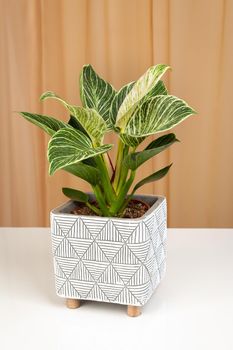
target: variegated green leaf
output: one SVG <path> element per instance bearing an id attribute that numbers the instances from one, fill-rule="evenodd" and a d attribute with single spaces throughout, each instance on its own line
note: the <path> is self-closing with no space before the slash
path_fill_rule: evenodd
<path id="1" fill-rule="evenodd" d="M 192 108 L 188 106 L 186 102 L 174 96 L 168 95 L 160 96 L 154 97 L 150 100 L 143 103 L 135 112 L 129 121 L 126 127 L 125 132 L 128 136 L 139 137 L 147 136 L 158 132 L 168 130 L 175 126 L 181 122 L 188 117 L 196 113 Z"/>
<path id="2" fill-rule="evenodd" d="M 38 126 L 46 132 L 51 136 L 52 136 L 56 133 L 55 132 L 62 128 L 70 128 L 70 126 L 66 123 L 62 121 L 60 121 L 54 118 L 44 115 L 35 114 L 26 112 L 19 112 L 19 114 L 25 118 L 25 119 Z"/>
<path id="3" fill-rule="evenodd" d="M 50 163 L 50 167 L 49 172 L 51 176 L 56 170 L 61 169 L 69 165 L 77 163 L 83 160 L 97 155 L 108 151 L 113 147 L 109 144 L 94 148 L 92 146 L 91 140 L 85 135 L 79 131 L 74 129 L 61 129 L 53 136 L 49 143 L 48 148 L 48 158 Z"/>
<path id="4" fill-rule="evenodd" d="M 89 199 L 89 196 L 85 193 L 81 191 L 70 188 L 62 188 L 62 191 L 64 195 L 73 200 L 84 203 L 87 203 Z"/>
<path id="5" fill-rule="evenodd" d="M 82 126 L 77 119 L 77 118 L 72 115 L 70 115 L 70 118 L 68 124 L 70 125 L 77 130 L 81 131 L 83 133 L 87 136 L 89 137 L 89 136 L 86 131 Z"/>
<path id="6" fill-rule="evenodd" d="M 144 141 L 145 137 L 133 137 L 128 135 L 124 133 L 120 133 L 122 134 L 119 134 L 119 136 L 124 144 L 125 144 L 131 147 L 136 148 L 140 143 Z"/>
<path id="7" fill-rule="evenodd" d="M 72 114 L 76 117 L 78 121 L 82 126 L 92 140 L 94 144 L 97 143 L 101 143 L 104 135 L 108 129 L 106 123 L 102 117 L 93 109 L 84 108 L 82 107 L 70 106 L 66 108 L 68 108 Z"/>
<path id="8" fill-rule="evenodd" d="M 166 71 L 170 67 L 163 64 L 158 64 L 158 65 L 150 67 L 143 76 L 142 76 L 136 82 L 131 90 L 125 98 L 119 109 L 116 120 L 116 126 L 120 128 L 122 132 L 123 132 L 134 111 L 138 104 L 145 96 L 151 92 L 154 88 L 162 76 Z"/>
<path id="9" fill-rule="evenodd" d="M 107 82 L 100 77 L 96 73 L 91 65 L 85 65 L 82 70 L 80 77 L 80 96 L 84 107 L 92 108 L 96 110 L 106 122 L 109 129 L 111 129 L 112 125 L 110 117 L 110 107 L 114 97 L 116 93 L 115 89 Z"/>
<path id="10" fill-rule="evenodd" d="M 94 186 L 100 183 L 100 173 L 99 169 L 89 165 L 82 162 L 78 162 L 77 164 L 68 165 L 62 169 L 86 181 L 90 184 Z M 91 159 L 93 158 L 88 158 Z"/>
<path id="11" fill-rule="evenodd" d="M 175 134 L 170 134 L 159 137 L 157 140 L 152 141 L 152 143 L 144 150 L 139 152 L 135 152 L 128 155 L 127 156 L 123 161 L 123 165 L 127 167 L 128 169 L 135 170 L 141 165 L 148 160 L 166 149 L 170 146 L 175 142 L 178 141 L 175 136 Z"/>
<path id="12" fill-rule="evenodd" d="M 153 96 L 160 94 L 161 95 L 165 95 L 167 94 L 167 90 L 163 82 L 161 81 L 159 81 L 155 86 L 140 102 L 138 107 L 137 108 L 144 102 L 149 99 Z M 126 134 L 121 133 L 120 136 L 122 142 L 131 147 L 137 147 L 140 143 L 144 141 L 145 137 L 132 137 Z M 116 97 L 117 97 L 118 93 L 114 99 L 113 104 L 117 104 L 114 107 L 115 112 L 116 114 L 119 109 L 120 105 L 116 103 L 117 101 Z M 135 83 L 130 83 L 130 89 L 127 93 L 131 90 L 134 84 Z M 125 88 L 126 91 L 127 84 L 123 89 Z M 124 94 L 123 93 L 119 95 L 121 96 Z M 119 93 L 121 91 L 120 89 Z M 122 99 L 122 101 L 121 104 L 123 101 Z"/>
<path id="13" fill-rule="evenodd" d="M 124 86 L 118 91 L 113 99 L 110 110 L 110 117 L 112 125 L 115 125 L 117 114 L 120 107 L 126 96 L 132 89 L 135 83 L 136 82 L 132 82 Z"/>
<path id="14" fill-rule="evenodd" d="M 49 98 L 59 100 L 62 104 L 67 105 L 66 101 L 65 101 L 61 98 L 55 93 L 51 91 L 47 91 L 45 92 L 40 96 L 40 100 L 43 101 L 47 99 L 51 99 Z"/>
<path id="15" fill-rule="evenodd" d="M 48 91 L 41 96 L 41 100 L 44 100 L 50 98 L 55 99 L 61 102 L 74 117 L 75 117 L 92 140 L 94 144 L 97 143 L 101 143 L 103 136 L 107 130 L 107 125 L 103 118 L 93 109 L 85 108 L 72 105 L 69 104 L 54 93 L 49 91 Z"/>
<path id="16" fill-rule="evenodd" d="M 160 80 L 150 92 L 146 95 L 144 97 L 140 102 L 140 105 L 146 101 L 158 95 L 167 95 L 168 93 L 168 92 L 164 83 Z"/>
<path id="17" fill-rule="evenodd" d="M 170 164 L 170 165 L 163 168 L 149 176 L 138 182 L 135 186 L 133 190 L 133 193 L 139 188 L 144 185 L 148 183 L 153 182 L 159 180 L 165 176 L 168 172 L 172 164 Z"/>
<path id="18" fill-rule="evenodd" d="M 68 124 L 74 128 L 75 129 L 80 131 L 85 134 L 88 138 L 90 138 L 86 131 L 79 122 L 73 115 L 70 115 L 70 118 Z M 84 160 L 81 162 L 88 165 L 90 165 L 92 168 L 97 166 L 96 165 L 94 158 L 89 158 Z M 82 177 L 77 174 L 73 174 L 80 177 Z M 73 166 L 76 167 L 76 165 Z M 81 164 L 80 162 L 79 164 Z"/>

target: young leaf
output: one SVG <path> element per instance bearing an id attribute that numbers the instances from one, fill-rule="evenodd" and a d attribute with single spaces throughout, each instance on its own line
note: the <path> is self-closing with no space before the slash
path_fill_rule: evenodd
<path id="1" fill-rule="evenodd" d="M 111 129 L 112 125 L 109 114 L 111 104 L 114 97 L 116 93 L 115 89 L 107 82 L 100 77 L 96 73 L 91 65 L 85 65 L 82 70 L 80 77 L 80 96 L 84 107 L 92 108 L 96 110 L 106 122 L 109 129 Z"/>
<path id="2" fill-rule="evenodd" d="M 112 145 L 107 144 L 99 147 L 93 148 L 92 144 L 89 138 L 85 135 L 79 131 L 74 129 L 61 129 L 52 137 L 49 143 L 48 148 L 48 157 L 50 164 L 49 172 L 51 176 L 57 170 L 76 163 L 88 158 L 93 157 L 99 154 L 104 153 L 108 151 L 112 148 Z"/>
<path id="3" fill-rule="evenodd" d="M 125 165 L 128 169 L 135 170 L 141 165 L 148 160 L 154 156 L 158 154 L 170 146 L 175 142 L 178 141 L 173 133 L 168 135 L 165 135 L 151 142 L 144 151 L 132 153 L 127 156 L 124 160 L 123 165 Z"/>
<path id="4" fill-rule="evenodd" d="M 120 90 L 115 97 L 112 104 L 112 116 L 115 118 L 121 104 L 126 96 L 132 88 L 135 83 L 136 82 L 134 82 L 127 85 Z M 167 94 L 167 90 L 163 82 L 162 81 L 158 81 L 158 82 L 152 90 L 146 95 L 141 100 L 139 105 L 140 105 L 147 100 L 156 95 L 163 95 Z M 140 143 L 144 141 L 145 137 L 132 137 L 126 134 L 122 133 L 120 135 L 122 142 L 129 146 L 133 147 L 137 147 Z M 115 124 L 115 119 L 111 119 Z"/>
<path id="5" fill-rule="evenodd" d="M 131 91 L 135 83 L 136 82 L 132 82 L 124 86 L 118 91 L 113 99 L 110 110 L 110 117 L 112 125 L 115 125 L 117 114 L 120 107 L 128 93 Z"/>
<path id="6" fill-rule="evenodd" d="M 168 92 L 164 83 L 160 80 L 161 81 L 158 81 L 154 88 L 146 95 L 144 97 L 140 102 L 140 104 L 141 104 L 146 101 L 147 101 L 153 97 L 157 96 L 158 95 L 167 95 L 168 93 Z"/>
<path id="7" fill-rule="evenodd" d="M 50 98 L 55 99 L 61 102 L 67 109 L 77 120 L 78 122 L 89 136 L 95 144 L 96 143 L 101 143 L 103 136 L 107 130 L 107 125 L 103 118 L 93 109 L 85 108 L 72 105 L 69 104 L 54 93 L 48 91 L 41 95 L 41 100 L 44 100 Z"/>
<path id="8" fill-rule="evenodd" d="M 192 108 L 188 106 L 186 102 L 174 96 L 168 95 L 163 96 L 159 95 L 150 100 L 145 102 L 137 109 L 128 123 L 125 130 L 125 133 L 131 136 L 138 137 L 148 136 L 157 132 L 168 130 L 175 126 L 181 122 L 188 117 L 196 113 Z"/>
<path id="9" fill-rule="evenodd" d="M 86 181 L 92 185 L 95 186 L 99 183 L 100 183 L 100 173 L 99 169 L 89 165 L 85 164 L 83 162 L 79 162 L 76 164 L 68 165 L 62 169 Z"/>
<path id="10" fill-rule="evenodd" d="M 52 136 L 56 133 L 55 132 L 62 128 L 70 128 L 70 126 L 66 123 L 62 121 L 60 121 L 54 118 L 44 115 L 35 114 L 26 112 L 20 112 L 18 113 L 22 116 L 27 120 L 36 125 L 42 129 L 51 136 Z"/>
<path id="11" fill-rule="evenodd" d="M 166 71 L 170 67 L 162 64 L 158 64 L 149 68 L 144 75 L 142 75 L 139 79 L 134 85 L 132 89 L 125 98 L 122 104 L 119 109 L 116 120 L 116 126 L 120 128 L 123 132 L 134 111 L 138 104 L 145 96 L 151 92 L 151 91 L 156 85 L 162 76 Z"/>
<path id="12" fill-rule="evenodd" d="M 87 203 L 89 199 L 89 196 L 85 193 L 81 191 L 70 188 L 62 188 L 62 191 L 64 195 L 73 200 L 80 202 Z"/>
<path id="13" fill-rule="evenodd" d="M 145 178 L 136 184 L 133 190 L 133 193 L 139 188 L 145 184 L 159 180 L 167 174 L 169 170 L 172 165 L 171 163 L 169 166 L 163 168 L 149 176 Z"/>

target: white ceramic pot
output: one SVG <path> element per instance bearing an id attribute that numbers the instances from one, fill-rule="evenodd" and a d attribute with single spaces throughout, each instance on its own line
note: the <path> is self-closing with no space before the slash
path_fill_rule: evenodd
<path id="1" fill-rule="evenodd" d="M 157 196 L 142 196 L 138 195 L 134 198 L 150 203 L 151 207 L 142 218 L 134 219 L 113 218 L 92 216 L 82 216 L 69 214 L 76 203 L 70 201 L 51 211 L 51 223 L 52 245 L 54 264 L 56 292 L 60 297 L 72 299 L 91 300 L 137 306 L 142 306 L 148 301 L 164 274 L 165 270 L 165 246 L 167 226 L 166 221 L 166 198 Z"/>

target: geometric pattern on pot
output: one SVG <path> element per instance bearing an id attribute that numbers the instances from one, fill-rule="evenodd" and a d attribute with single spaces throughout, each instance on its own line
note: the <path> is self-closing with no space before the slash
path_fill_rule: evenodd
<path id="1" fill-rule="evenodd" d="M 165 272 L 165 246 L 167 226 L 166 221 L 166 199 L 160 196 L 145 216 L 138 219 L 124 219 L 81 216 L 51 212 L 51 229 L 56 291 L 59 296 L 67 298 L 83 299 L 139 306 L 144 305 L 160 282 Z"/>

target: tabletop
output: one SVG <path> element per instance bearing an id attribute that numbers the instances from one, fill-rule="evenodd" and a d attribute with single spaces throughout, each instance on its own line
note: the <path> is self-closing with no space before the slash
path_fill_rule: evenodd
<path id="1" fill-rule="evenodd" d="M 136 350 L 141 349 L 198 350 L 233 349 L 233 229 L 168 229 L 167 264 L 167 272 L 165 277 L 151 299 L 143 308 L 142 315 L 136 318 L 131 318 L 126 315 L 126 307 L 121 305 L 93 302 L 86 302 L 78 309 L 73 310 L 65 308 L 64 301 L 55 294 L 51 249 L 50 232 L 49 228 L 0 228 L 0 349 L 5 350 L 17 349 L 30 350 L 44 350 L 91 349 L 112 350 L 119 349 Z"/>

